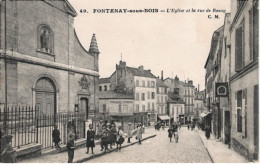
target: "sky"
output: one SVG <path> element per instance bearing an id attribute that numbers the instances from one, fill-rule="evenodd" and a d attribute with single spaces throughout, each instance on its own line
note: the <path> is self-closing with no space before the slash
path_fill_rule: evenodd
<path id="1" fill-rule="evenodd" d="M 163 78 L 178 76 L 182 81 L 187 80 L 192 80 L 196 88 L 200 83 L 200 89 L 204 89 L 205 77 L 205 71 L 204 66 L 210 50 L 211 39 L 213 32 L 224 24 L 225 13 L 230 12 L 230 0 L 94 0 L 69 0 L 69 1 L 78 14 L 74 19 L 74 26 L 79 39 L 83 46 L 88 50 L 93 33 L 95 33 L 100 53 L 99 58 L 99 68 L 100 78 L 109 77 L 114 71 L 121 58 L 122 53 L 122 60 L 125 61 L 127 66 L 136 67 L 143 65 L 145 69 L 150 69 L 155 76 L 161 76 L 162 69 L 164 73 Z M 136 9 L 152 9 L 176 11 L 180 10 L 184 10 L 184 12 L 179 12 L 133 13 L 94 13 L 94 9 L 126 9 L 131 10 Z M 194 8 L 196 12 L 186 12 L 188 10 Z M 213 11 L 213 9 L 222 10 L 226 10 L 221 12 Z M 81 14 L 80 9 L 88 11 Z M 214 18 L 215 14 L 219 16 L 219 20 Z M 198 9 L 204 10 L 204 12 L 198 12 Z M 208 8 L 211 12 L 205 12 Z M 212 19 L 207 18 L 211 14 Z"/>

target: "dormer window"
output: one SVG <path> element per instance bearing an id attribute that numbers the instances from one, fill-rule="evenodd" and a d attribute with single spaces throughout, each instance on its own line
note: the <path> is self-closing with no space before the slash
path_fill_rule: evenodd
<path id="1" fill-rule="evenodd" d="M 38 43 L 37 47 L 40 51 L 52 54 L 54 53 L 54 38 L 52 30 L 46 25 L 40 25 L 38 28 Z"/>

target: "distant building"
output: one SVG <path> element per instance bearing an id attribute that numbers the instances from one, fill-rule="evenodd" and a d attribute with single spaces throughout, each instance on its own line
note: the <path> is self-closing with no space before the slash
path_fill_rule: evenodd
<path id="1" fill-rule="evenodd" d="M 169 111 L 170 123 L 172 124 L 176 122 L 180 122 L 182 125 L 185 124 L 186 124 L 187 120 L 186 120 L 187 118 L 185 114 L 185 103 L 180 97 L 178 94 L 178 92 L 168 92 L 168 105 Z"/>
<path id="2" fill-rule="evenodd" d="M 102 91 L 107 91 L 111 90 L 110 78 L 100 78 L 99 81 L 99 89 L 100 93 Z"/>
<path id="3" fill-rule="evenodd" d="M 164 81 L 164 84 L 168 87 L 171 92 L 176 92 L 177 90 L 180 97 L 185 103 L 185 107 L 186 119 L 185 117 L 186 122 L 192 122 L 194 118 L 195 120 L 194 105 L 194 98 L 195 88 L 192 80 L 188 80 L 188 82 L 185 81 L 185 82 L 178 80 L 180 79 L 176 76 L 174 79 L 170 78 L 166 78 Z"/>
<path id="4" fill-rule="evenodd" d="M 113 91 L 109 90 L 111 91 L 105 91 L 99 92 L 99 104 L 100 118 L 103 120 L 111 121 L 115 122 L 123 127 L 123 130 L 126 130 L 129 122 L 133 123 L 133 127 L 134 125 L 135 120 L 137 116 L 138 115 L 134 115 L 134 97 L 130 95 L 127 95 L 123 93 Z"/>
<path id="5" fill-rule="evenodd" d="M 116 65 L 116 71 L 112 74 L 110 78 L 111 86 L 111 90 L 117 90 L 119 89 L 124 90 L 125 94 L 132 95 L 135 97 L 134 106 L 134 112 L 137 113 L 145 113 L 148 115 L 143 117 L 143 123 L 147 124 L 149 119 L 150 123 L 156 120 L 155 106 L 156 108 L 156 78 L 151 72 L 151 70 L 144 70 L 143 66 L 136 68 L 126 66 L 126 62 L 124 62 L 120 61 L 119 65 Z"/>
<path id="6" fill-rule="evenodd" d="M 157 111 L 156 113 L 158 114 L 157 119 L 158 120 L 165 122 L 169 125 L 170 119 L 168 115 L 167 105 L 168 99 L 168 92 L 167 87 L 163 82 L 161 79 L 157 78 L 156 81 L 156 89 L 157 87 L 156 98 L 157 101 L 156 106 Z"/>
<path id="7" fill-rule="evenodd" d="M 195 91 L 194 106 L 194 112 L 197 118 L 199 118 L 199 115 L 204 112 L 206 111 L 204 104 L 205 95 L 205 91 L 203 90 L 204 91 L 199 91 L 199 89 L 196 89 Z"/>

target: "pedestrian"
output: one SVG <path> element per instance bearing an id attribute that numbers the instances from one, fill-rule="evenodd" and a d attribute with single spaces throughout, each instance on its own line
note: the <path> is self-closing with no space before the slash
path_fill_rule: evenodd
<path id="1" fill-rule="evenodd" d="M 128 128 L 127 135 L 128 139 L 127 143 L 131 143 L 130 139 L 132 138 L 132 133 L 131 126 L 131 122 L 128 123 Z"/>
<path id="2" fill-rule="evenodd" d="M 116 128 L 114 123 L 111 123 L 111 130 L 110 131 L 113 139 L 112 140 L 112 144 L 111 146 L 110 144 L 110 149 L 114 149 L 112 147 L 113 144 L 114 146 L 116 142 L 117 133 Z"/>
<path id="3" fill-rule="evenodd" d="M 122 131 L 121 126 L 118 126 L 117 138 L 116 142 L 117 146 L 117 150 L 115 151 L 120 151 L 121 149 L 121 145 L 124 141 L 124 137 L 122 136 L 124 136 L 124 132 Z"/>
<path id="4" fill-rule="evenodd" d="M 138 125 L 137 128 L 137 132 L 136 139 L 138 140 L 138 144 L 141 144 L 142 134 L 142 129 L 141 125 Z"/>
<path id="5" fill-rule="evenodd" d="M 163 124 L 162 122 L 162 130 L 164 130 L 165 126 L 164 122 Z"/>
<path id="6" fill-rule="evenodd" d="M 205 129 L 205 135 L 208 140 L 210 137 L 210 131 L 211 131 L 209 126 L 206 126 Z"/>
<path id="7" fill-rule="evenodd" d="M 0 162 L 7 163 L 15 163 L 16 161 L 16 151 L 13 149 L 11 144 L 13 136 L 11 135 L 5 135 L 4 137 L 3 135 L 1 146 L 2 149 L 1 154 L 1 159 L 2 161 Z"/>
<path id="8" fill-rule="evenodd" d="M 95 131 L 93 130 L 93 126 L 91 123 L 89 126 L 89 130 L 87 132 L 87 143 L 86 144 L 87 150 L 86 154 L 90 153 L 89 152 L 89 147 L 91 147 L 92 154 L 94 154 L 93 149 L 95 146 L 95 141 L 94 143 L 95 135 Z"/>
<path id="9" fill-rule="evenodd" d="M 190 127 L 189 123 L 187 127 L 188 127 L 188 131 Z"/>
<path id="10" fill-rule="evenodd" d="M 105 152 L 108 148 L 107 140 L 108 134 L 108 130 L 107 132 L 106 124 L 103 124 L 102 127 L 101 142 L 101 150 L 99 151 L 103 151 L 104 147 L 105 148 Z"/>
<path id="11" fill-rule="evenodd" d="M 54 130 L 52 131 L 52 135 L 53 141 L 55 144 L 55 148 L 60 151 L 61 151 L 61 147 L 59 145 L 60 140 L 61 142 L 60 136 L 60 132 L 57 128 L 57 125 L 54 125 Z"/>
<path id="12" fill-rule="evenodd" d="M 170 142 L 172 142 L 172 138 L 173 130 L 173 126 L 171 126 L 168 130 L 168 137 L 170 138 Z"/>
<path id="13" fill-rule="evenodd" d="M 74 156 L 74 150 L 76 149 L 74 139 L 75 141 L 75 134 L 74 133 L 70 133 L 68 136 L 68 139 L 66 147 L 67 147 L 68 153 L 68 163 L 72 163 Z"/>

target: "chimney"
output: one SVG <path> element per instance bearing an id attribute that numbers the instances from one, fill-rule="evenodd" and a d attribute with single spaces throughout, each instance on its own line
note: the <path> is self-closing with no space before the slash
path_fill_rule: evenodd
<path id="1" fill-rule="evenodd" d="M 161 72 L 161 80 L 163 80 L 163 69 Z"/>
<path id="2" fill-rule="evenodd" d="M 198 93 L 200 90 L 200 85 L 198 83 Z"/>
<path id="3" fill-rule="evenodd" d="M 151 73 L 151 71 L 152 70 L 148 69 L 148 72 Z"/>
<path id="4" fill-rule="evenodd" d="M 138 67 L 138 71 L 143 72 L 144 70 L 143 66 L 142 65 Z"/>

